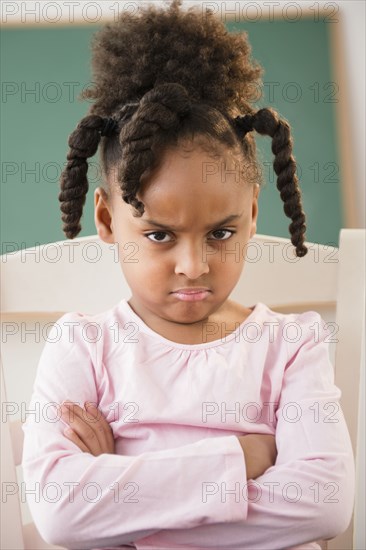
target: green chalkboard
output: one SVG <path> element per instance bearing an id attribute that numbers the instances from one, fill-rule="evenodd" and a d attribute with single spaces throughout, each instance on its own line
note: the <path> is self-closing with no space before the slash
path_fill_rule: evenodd
<path id="1" fill-rule="evenodd" d="M 1 199 L 1 219 L 2 253 L 23 248 L 64 239 L 58 199 L 60 174 L 66 162 L 68 136 L 88 110 L 88 103 L 76 100 L 82 89 L 90 84 L 90 44 L 92 35 L 101 25 L 79 25 L 38 28 L 24 25 L 18 28 L 4 28 L 1 32 L 2 110 L 1 137 L 2 159 Z M 332 77 L 329 25 L 326 21 L 314 21 L 310 18 L 291 22 L 282 20 L 247 22 L 226 21 L 226 25 L 232 33 L 247 29 L 254 56 L 265 68 L 263 91 L 253 90 L 258 100 L 258 107 L 271 106 L 291 123 L 294 139 L 294 154 L 299 166 L 304 208 L 307 215 L 307 240 L 320 243 L 338 245 L 338 232 L 343 225 L 335 118 L 335 108 L 338 100 L 337 85 Z M 289 220 L 283 213 L 282 202 L 275 185 L 269 138 L 258 136 L 257 141 L 266 183 L 261 191 L 258 233 L 287 237 Z M 79 236 L 96 234 L 93 215 L 93 191 L 99 184 L 99 173 L 96 156 L 91 162 L 89 173 L 90 187 L 82 220 L 82 231 Z"/>

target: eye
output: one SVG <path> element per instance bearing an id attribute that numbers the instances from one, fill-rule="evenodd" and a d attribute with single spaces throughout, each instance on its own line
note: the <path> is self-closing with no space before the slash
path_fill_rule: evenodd
<path id="1" fill-rule="evenodd" d="M 149 233 L 145 235 L 147 238 L 153 242 L 156 242 L 167 243 L 171 241 L 163 240 L 165 235 L 166 236 L 168 236 L 168 233 L 163 231 L 154 231 L 156 232 Z M 224 229 L 220 229 L 213 231 L 212 234 L 218 234 L 229 233 L 229 235 L 225 238 L 216 238 L 213 240 L 221 241 L 226 240 L 236 233 L 236 231 Z M 158 236 L 156 240 L 150 239 L 151 236 Z M 163 236 L 162 238 L 158 238 L 162 236 Z"/>
<path id="2" fill-rule="evenodd" d="M 215 239 L 220 241 L 222 240 L 226 240 L 232 236 L 232 235 L 236 233 L 236 232 L 232 230 L 223 229 L 219 229 L 214 231 L 213 230 L 212 234 L 221 234 L 227 232 L 225 233 L 230 233 L 230 234 L 227 238 L 223 239 Z"/>
<path id="3" fill-rule="evenodd" d="M 156 236 L 156 235 L 160 236 L 169 235 L 166 232 L 158 231 L 144 235 L 150 240 L 152 240 L 152 242 L 163 242 L 165 243 L 170 241 L 163 241 L 163 240 L 158 238 L 158 240 L 153 240 L 148 238 L 153 235 Z"/>

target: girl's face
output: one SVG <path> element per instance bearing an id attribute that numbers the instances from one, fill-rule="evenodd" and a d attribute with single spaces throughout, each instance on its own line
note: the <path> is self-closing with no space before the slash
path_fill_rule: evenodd
<path id="1" fill-rule="evenodd" d="M 244 165 L 243 159 L 227 151 L 219 157 L 213 157 L 196 145 L 189 149 L 169 149 L 165 154 L 162 165 L 142 187 L 136 197 L 144 203 L 145 211 L 141 218 L 132 216 L 133 207 L 125 203 L 110 180 L 109 187 L 113 192 L 109 201 L 102 188 L 95 190 L 95 221 L 99 238 L 108 243 L 118 243 L 119 261 L 132 295 L 129 303 L 140 317 L 152 326 L 162 323 L 177 323 L 190 325 L 205 321 L 222 307 L 239 280 L 243 268 L 247 243 L 256 231 L 259 187 L 245 181 L 240 173 Z M 203 287 L 209 289 L 207 298 L 197 301 L 183 301 L 173 292 L 184 287 Z M 111 180 L 117 175 L 113 171 Z"/>

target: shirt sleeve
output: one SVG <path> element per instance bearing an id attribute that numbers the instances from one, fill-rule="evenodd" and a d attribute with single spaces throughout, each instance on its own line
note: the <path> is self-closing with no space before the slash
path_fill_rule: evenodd
<path id="1" fill-rule="evenodd" d="M 194 443 L 175 448 L 143 453 L 137 456 L 125 456 L 105 453 L 98 456 L 83 452 L 62 433 L 66 425 L 61 418 L 60 405 L 65 399 L 83 405 L 86 400 L 98 403 L 98 376 L 96 372 L 92 328 L 80 314 L 67 313 L 52 326 L 40 358 L 30 404 L 23 427 L 24 437 L 22 464 L 26 498 L 37 529 L 46 542 L 75 549 L 85 549 L 118 546 L 152 534 L 162 528 L 173 528 L 189 529 L 199 525 L 237 520 L 247 516 L 247 503 L 230 503 L 225 507 L 217 506 L 218 496 L 206 504 L 202 499 L 202 487 L 209 471 L 219 483 L 230 484 L 238 478 L 246 479 L 245 461 L 238 438 L 233 436 L 202 439 Z"/>
<path id="2" fill-rule="evenodd" d="M 283 383 L 276 413 L 276 443 L 278 452 L 276 464 L 255 480 L 248 480 L 244 487 L 240 480 L 221 489 L 221 502 L 226 504 L 229 500 L 248 503 L 248 515 L 237 523 L 200 526 L 184 531 L 179 529 L 162 531 L 139 541 L 138 548 L 220 548 L 262 550 L 277 548 L 286 549 L 319 540 L 333 538 L 346 530 L 352 517 L 355 483 L 354 458 L 348 430 L 339 402 L 341 392 L 334 382 L 334 371 L 329 356 L 329 343 L 332 331 L 325 328 L 325 322 L 318 313 L 310 311 L 294 317 L 292 329 L 281 335 L 288 350 L 288 359 L 283 378 Z M 319 547 L 309 545 L 300 548 Z"/>

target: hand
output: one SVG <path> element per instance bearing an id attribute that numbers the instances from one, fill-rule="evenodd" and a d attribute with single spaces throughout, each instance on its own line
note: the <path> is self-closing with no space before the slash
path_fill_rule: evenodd
<path id="1" fill-rule="evenodd" d="M 64 432 L 65 436 L 78 446 L 83 452 L 87 452 L 97 456 L 104 453 L 115 454 L 113 431 L 100 410 L 90 403 L 85 403 L 86 408 L 84 409 L 73 403 L 65 401 L 61 407 L 62 419 L 69 424 L 70 428 L 65 428 Z"/>
<path id="2" fill-rule="evenodd" d="M 255 479 L 263 474 L 267 469 L 275 464 L 277 456 L 277 452 L 275 436 L 271 435 L 255 434 L 249 434 L 247 435 L 238 437 L 240 443 L 244 454 L 246 465 L 247 479 Z"/>

